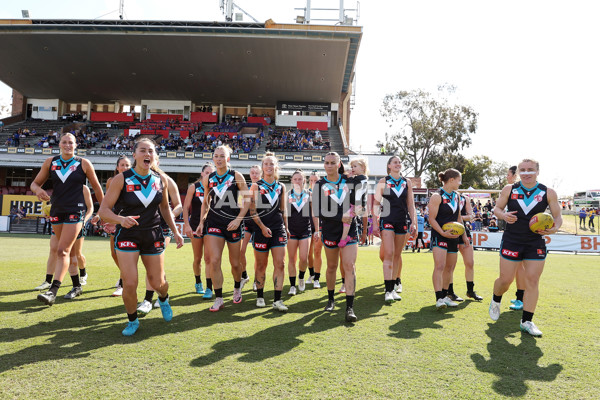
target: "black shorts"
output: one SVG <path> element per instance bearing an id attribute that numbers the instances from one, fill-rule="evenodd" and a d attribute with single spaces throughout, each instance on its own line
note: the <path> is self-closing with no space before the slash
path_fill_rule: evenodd
<path id="1" fill-rule="evenodd" d="M 329 248 L 338 248 L 338 245 L 343 233 L 343 224 L 339 224 L 340 229 L 328 229 L 326 228 L 321 230 L 321 238 L 324 245 Z M 358 243 L 358 235 L 357 231 L 356 224 L 353 223 L 350 228 L 348 235 L 348 239 L 347 245 L 350 245 Z"/>
<path id="2" fill-rule="evenodd" d="M 119 226 L 114 239 L 115 250 L 126 252 L 138 252 L 142 255 L 159 255 L 163 253 L 165 249 L 164 237 L 160 226 L 151 229 L 143 230 L 137 230 L 133 231 Z"/>
<path id="3" fill-rule="evenodd" d="M 408 227 L 406 221 L 395 221 L 387 220 L 382 218 L 381 220 L 380 218 L 380 231 L 388 230 L 395 231 L 393 232 L 397 235 L 407 234 Z"/>
<path id="4" fill-rule="evenodd" d="M 458 239 L 451 239 L 444 237 L 434 230 L 432 230 L 431 237 L 431 247 L 438 247 L 445 250 L 449 253 L 458 253 Z"/>
<path id="5" fill-rule="evenodd" d="M 303 228 L 288 226 L 290 234 L 289 239 L 292 240 L 300 240 L 310 238 L 312 235 L 310 227 L 310 223 Z"/>
<path id="6" fill-rule="evenodd" d="M 241 223 L 236 230 L 232 231 L 227 231 L 227 226 L 230 221 L 225 219 L 221 219 L 220 221 L 215 218 L 208 217 L 205 224 L 206 228 L 206 233 L 203 235 L 214 236 L 224 238 L 227 242 L 232 243 L 239 241 L 243 237 L 242 232 L 242 228 Z"/>
<path id="7" fill-rule="evenodd" d="M 545 260 L 547 252 L 544 237 L 539 237 L 541 238 L 524 242 L 522 241 L 513 241 L 503 238 L 501 245 L 500 252 L 501 257 L 511 261 L 534 260 Z"/>
<path id="8" fill-rule="evenodd" d="M 271 228 L 272 237 L 268 238 L 263 235 L 261 230 L 257 230 L 253 235 L 253 246 L 254 250 L 261 252 L 265 252 L 272 248 L 278 247 L 282 247 L 287 245 L 287 234 L 283 225 L 282 227 L 274 229 Z"/>
<path id="9" fill-rule="evenodd" d="M 49 219 L 52 225 L 67 224 L 74 224 L 82 222 L 85 214 L 83 210 L 77 211 L 70 213 L 56 213 L 50 216 Z"/>
<path id="10" fill-rule="evenodd" d="M 198 238 L 202 238 L 206 235 L 207 229 L 206 224 L 203 225 L 203 230 L 201 234 L 199 235 L 198 236 L 195 232 L 198 226 L 198 224 L 194 224 L 190 223 L 190 226 L 193 232 L 193 238 L 200 239 Z"/>
<path id="11" fill-rule="evenodd" d="M 465 228 L 465 233 L 466 233 L 469 240 L 470 245 L 472 245 L 472 238 L 470 230 Z M 458 245 L 463 245 L 465 244 L 463 238 L 461 234 L 458 239 Z"/>
<path id="12" fill-rule="evenodd" d="M 170 228 L 168 227 L 161 227 L 163 235 L 164 238 L 170 237 L 168 238 L 172 239 L 174 238 L 174 234 Z"/>

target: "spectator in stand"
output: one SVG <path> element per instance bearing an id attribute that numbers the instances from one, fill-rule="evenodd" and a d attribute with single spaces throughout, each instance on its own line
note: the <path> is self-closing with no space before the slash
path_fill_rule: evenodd
<path id="1" fill-rule="evenodd" d="M 13 224 L 16 219 L 18 220 L 17 223 L 21 222 L 20 221 L 20 217 L 19 210 L 16 206 L 13 206 L 10 211 L 10 215 L 9 216 L 11 224 Z"/>
<path id="2" fill-rule="evenodd" d="M 495 220 L 491 220 L 490 222 L 489 229 L 488 227 L 489 232 L 498 232 L 499 230 L 499 229 Z"/>
<path id="3" fill-rule="evenodd" d="M 473 230 L 478 231 L 480 231 L 482 228 L 482 218 L 481 213 L 477 212 L 476 214 L 475 212 L 475 216 L 473 220 Z"/>

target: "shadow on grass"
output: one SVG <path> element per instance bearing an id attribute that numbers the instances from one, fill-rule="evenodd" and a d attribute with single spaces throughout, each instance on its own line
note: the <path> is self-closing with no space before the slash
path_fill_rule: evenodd
<path id="1" fill-rule="evenodd" d="M 564 367 L 560 364 L 552 364 L 544 367 L 537 364 L 543 353 L 537 345 L 536 339 L 528 334 L 514 329 L 519 325 L 513 320 L 500 318 L 496 323 L 488 323 L 486 334 L 492 339 L 487 346 L 489 354 L 489 360 L 482 355 L 477 353 L 470 355 L 475 367 L 480 371 L 496 375 L 498 379 L 492 385 L 493 390 L 501 395 L 514 397 L 526 395 L 528 390 L 527 381 L 543 381 L 547 382 L 555 380 Z M 518 345 L 514 345 L 508 341 L 506 337 L 520 337 L 521 341 Z"/>
<path id="2" fill-rule="evenodd" d="M 464 309 L 470 305 L 473 301 L 465 301 L 460 303 L 457 307 L 441 309 L 441 310 L 436 309 L 435 304 L 421 308 L 419 311 L 406 313 L 402 316 L 402 319 L 390 327 L 391 332 L 388 336 L 404 339 L 414 339 L 419 338 L 422 334 L 421 330 L 428 329 L 440 329 L 444 327 L 437 322 L 447 319 L 453 318 L 453 312 Z"/>
<path id="3" fill-rule="evenodd" d="M 273 326 L 258 332 L 248 337 L 239 337 L 217 343 L 212 346 L 212 352 L 191 361 L 190 366 L 201 367 L 211 365 L 231 356 L 238 355 L 241 362 L 259 362 L 289 352 L 303 342 L 301 336 L 324 332 L 344 324 L 345 310 L 345 296 L 336 295 L 336 309 L 332 312 L 327 312 L 323 310 L 327 300 L 326 294 L 320 299 L 314 299 L 298 302 L 290 307 L 290 312 L 304 314 L 298 319 Z M 355 310 L 359 319 L 358 323 L 366 319 L 376 317 L 384 303 L 365 301 L 371 299 L 378 290 L 376 285 L 357 290 L 355 297 Z M 282 315 L 272 311 L 272 313 L 263 315 L 267 318 L 277 318 Z M 346 324 L 347 328 L 352 330 L 353 324 Z"/>

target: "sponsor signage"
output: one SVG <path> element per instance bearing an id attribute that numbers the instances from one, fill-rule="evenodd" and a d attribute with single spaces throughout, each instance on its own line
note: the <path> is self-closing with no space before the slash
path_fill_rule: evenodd
<path id="1" fill-rule="evenodd" d="M 16 206 L 19 210 L 24 206 L 26 213 L 26 217 L 35 216 L 41 217 L 44 216 L 42 209 L 46 204 L 46 202 L 38 200 L 37 196 L 31 195 L 2 195 L 2 210 L 1 215 L 10 215 L 10 211 L 13 206 Z"/>
<path id="2" fill-rule="evenodd" d="M 321 112 L 331 111 L 331 103 L 304 102 L 292 101 L 277 101 L 277 110 L 286 111 L 323 111 Z"/>

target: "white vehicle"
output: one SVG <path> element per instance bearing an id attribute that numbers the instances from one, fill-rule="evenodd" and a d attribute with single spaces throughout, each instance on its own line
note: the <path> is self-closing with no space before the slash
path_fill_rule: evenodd
<path id="1" fill-rule="evenodd" d="M 600 204 L 600 189 L 594 189 L 596 190 L 591 190 L 575 192 L 573 199 L 573 204 L 576 211 L 578 211 L 582 208 L 599 208 Z"/>

